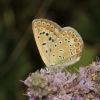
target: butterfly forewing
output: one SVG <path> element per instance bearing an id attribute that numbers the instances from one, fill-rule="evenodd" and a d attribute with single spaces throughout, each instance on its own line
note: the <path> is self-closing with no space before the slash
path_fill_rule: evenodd
<path id="1" fill-rule="evenodd" d="M 53 24 L 52 23 L 54 22 L 50 21 L 50 22 L 47 20 L 41 19 L 37 19 L 33 21 L 32 26 L 34 34 L 34 35 L 36 42 L 37 45 L 41 56 L 44 62 L 47 66 L 54 65 L 55 65 L 55 61 L 53 61 L 54 56 L 52 52 L 54 51 L 53 48 L 54 50 L 53 45 L 54 43 L 57 39 L 57 34 L 59 34 L 60 28 L 61 27 L 55 24 L 57 23 Z"/>

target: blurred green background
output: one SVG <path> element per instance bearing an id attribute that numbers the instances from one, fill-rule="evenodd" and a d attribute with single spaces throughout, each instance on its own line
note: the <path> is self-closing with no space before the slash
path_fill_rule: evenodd
<path id="1" fill-rule="evenodd" d="M 85 46 L 81 61 L 79 62 L 80 66 L 88 65 L 90 63 L 95 60 L 96 60 L 96 57 L 100 57 L 100 5 L 100 0 L 0 0 L 0 100 L 26 100 L 27 98 L 23 94 L 25 93 L 25 89 L 26 87 L 18 80 L 25 80 L 29 73 L 33 72 L 37 69 L 41 68 L 44 65 L 42 61 L 35 43 L 32 31 L 31 24 L 33 19 L 38 18 L 45 18 L 50 19 L 56 22 L 63 27 L 64 26 L 71 26 L 78 30 L 78 31 L 81 35 L 83 38 L 85 45 Z"/>

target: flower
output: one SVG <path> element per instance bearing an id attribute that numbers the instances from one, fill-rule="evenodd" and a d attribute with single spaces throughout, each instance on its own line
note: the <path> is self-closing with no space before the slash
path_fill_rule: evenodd
<path id="1" fill-rule="evenodd" d="M 28 86 L 27 93 L 28 98 L 29 96 L 29 100 L 37 100 L 37 98 L 43 100 L 91 100 L 100 100 L 100 63 L 93 63 L 86 67 L 82 67 L 79 69 L 79 73 L 70 73 L 60 72 L 49 72 L 45 69 L 41 69 L 40 71 L 37 71 L 28 76 L 28 77 L 24 82 L 24 84 Z"/>

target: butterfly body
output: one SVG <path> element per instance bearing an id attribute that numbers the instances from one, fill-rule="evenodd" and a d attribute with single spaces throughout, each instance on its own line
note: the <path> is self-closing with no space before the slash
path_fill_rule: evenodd
<path id="1" fill-rule="evenodd" d="M 41 56 L 48 69 L 53 69 L 54 65 L 57 68 L 63 69 L 65 67 L 69 65 L 73 64 L 78 61 L 79 61 L 80 57 L 83 47 L 83 41 L 81 37 L 77 31 L 73 28 L 71 27 L 67 27 L 61 28 L 59 25 L 52 21 L 45 19 L 34 19 L 32 23 L 32 27 L 33 31 L 37 46 L 39 50 Z"/>

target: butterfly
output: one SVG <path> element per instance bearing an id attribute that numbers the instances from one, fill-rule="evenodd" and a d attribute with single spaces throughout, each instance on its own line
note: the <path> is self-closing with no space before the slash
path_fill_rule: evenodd
<path id="1" fill-rule="evenodd" d="M 83 47 L 83 41 L 81 36 L 80 35 L 74 28 L 70 27 L 63 27 L 63 28 L 54 22 L 50 20 L 46 19 L 39 18 L 41 19 L 34 19 L 32 22 L 32 26 L 33 32 L 38 49 L 43 60 L 46 65 L 46 68 L 50 70 L 55 70 L 53 69 L 57 70 L 59 69 L 61 70 L 68 66 L 73 64 L 80 60 L 81 54 Z"/>

